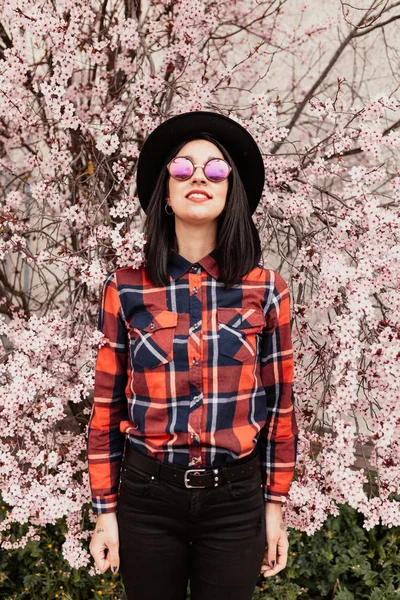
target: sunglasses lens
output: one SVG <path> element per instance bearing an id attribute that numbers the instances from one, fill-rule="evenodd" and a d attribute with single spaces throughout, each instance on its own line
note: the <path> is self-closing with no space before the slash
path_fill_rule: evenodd
<path id="1" fill-rule="evenodd" d="M 182 157 L 175 158 L 170 164 L 169 169 L 170 175 L 174 178 L 178 180 L 186 180 L 192 175 L 193 171 L 193 166 L 190 160 L 186 158 Z"/>
<path id="2" fill-rule="evenodd" d="M 227 178 L 229 174 L 229 165 L 224 160 L 220 159 L 213 159 L 206 164 L 205 171 L 206 177 L 210 180 L 216 182 L 221 181 Z"/>

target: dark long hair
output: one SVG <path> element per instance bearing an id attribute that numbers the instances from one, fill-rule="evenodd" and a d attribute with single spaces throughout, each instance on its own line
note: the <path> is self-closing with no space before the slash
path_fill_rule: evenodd
<path id="1" fill-rule="evenodd" d="M 205 139 L 216 145 L 232 168 L 228 181 L 228 189 L 225 207 L 218 219 L 216 257 L 220 273 L 218 281 L 224 282 L 224 289 L 230 289 L 241 277 L 246 275 L 259 264 L 262 257 L 261 243 L 258 231 L 253 222 L 244 186 L 233 160 L 224 146 L 207 133 L 202 132 L 195 135 L 192 139 Z M 153 284 L 158 287 L 167 285 L 169 278 L 167 265 L 171 249 L 176 249 L 175 220 L 174 215 L 169 215 L 164 211 L 165 199 L 168 194 L 168 182 L 170 176 L 166 167 L 169 162 L 190 139 L 172 148 L 158 176 L 155 187 L 148 206 L 143 227 L 143 232 L 146 237 L 146 242 L 144 246 L 144 254 L 149 277 Z"/>

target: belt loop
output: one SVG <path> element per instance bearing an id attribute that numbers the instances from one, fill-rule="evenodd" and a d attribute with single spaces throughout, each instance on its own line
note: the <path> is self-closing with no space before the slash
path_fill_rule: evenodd
<path id="1" fill-rule="evenodd" d="M 161 462 L 159 462 L 157 461 L 156 465 L 157 469 L 156 467 L 155 479 L 156 483 L 159 483 L 160 477 Z"/>
<path id="2" fill-rule="evenodd" d="M 229 482 L 229 478 L 227 469 L 228 465 L 225 463 L 218 468 L 220 469 L 221 481 L 220 483 L 225 484 Z"/>

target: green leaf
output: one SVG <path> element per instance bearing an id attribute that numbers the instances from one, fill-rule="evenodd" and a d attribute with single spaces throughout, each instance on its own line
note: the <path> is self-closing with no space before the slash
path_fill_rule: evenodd
<path id="1" fill-rule="evenodd" d="M 340 590 L 334 595 L 334 600 L 353 600 L 356 598 L 355 597 L 348 589 L 344 588 Z"/>

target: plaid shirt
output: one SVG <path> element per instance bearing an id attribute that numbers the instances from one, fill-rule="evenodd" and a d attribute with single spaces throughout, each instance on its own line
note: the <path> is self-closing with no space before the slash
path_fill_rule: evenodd
<path id="1" fill-rule="evenodd" d="M 224 290 L 222 282 L 217 282 L 218 268 L 214 250 L 194 265 L 174 251 L 168 263 L 169 281 L 165 287 L 154 287 L 144 266 L 119 268 L 109 274 L 103 285 L 97 328 L 104 334 L 104 345 L 99 347 L 95 370 L 94 401 L 88 427 L 88 467 L 93 509 L 97 513 L 116 512 L 120 470 L 126 436 L 137 451 L 167 463 L 190 467 L 218 467 L 251 453 L 256 443 L 260 445 L 265 501 L 281 503 L 288 493 L 296 462 L 298 429 L 295 417 L 292 378 L 294 369 L 290 322 L 290 298 L 286 283 L 276 271 L 257 266 L 230 290 Z"/>

